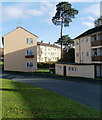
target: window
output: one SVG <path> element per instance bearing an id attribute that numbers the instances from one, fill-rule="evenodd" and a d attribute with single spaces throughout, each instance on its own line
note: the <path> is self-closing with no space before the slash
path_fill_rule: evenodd
<path id="1" fill-rule="evenodd" d="M 79 44 L 77 40 L 76 43 L 77 46 Z"/>
<path id="2" fill-rule="evenodd" d="M 31 50 L 27 50 L 26 53 L 26 55 L 30 56 L 28 55 L 33 55 L 33 51 Z"/>
<path id="3" fill-rule="evenodd" d="M 97 52 L 95 50 L 94 55 L 95 56 L 97 56 Z"/>
<path id="4" fill-rule="evenodd" d="M 79 55 L 79 53 L 76 53 L 77 58 Z"/>
<path id="5" fill-rule="evenodd" d="M 70 66 L 69 69 L 70 71 Z"/>
<path id="6" fill-rule="evenodd" d="M 88 38 L 87 37 L 86 42 L 88 42 Z"/>
<path id="7" fill-rule="evenodd" d="M 68 70 L 73 71 L 77 71 L 76 67 L 68 67 Z"/>
<path id="8" fill-rule="evenodd" d="M 77 71 L 76 67 L 75 66 L 75 71 Z"/>
<path id="9" fill-rule="evenodd" d="M 87 50 L 87 56 L 89 56 L 89 52 Z"/>
<path id="10" fill-rule="evenodd" d="M 31 62 L 27 62 L 26 65 L 27 68 L 33 68 L 33 63 Z"/>
<path id="11" fill-rule="evenodd" d="M 81 42 L 83 42 L 83 39 L 81 39 Z"/>
<path id="12" fill-rule="evenodd" d="M 97 40 L 97 36 L 95 34 L 94 37 L 94 41 Z"/>
<path id="13" fill-rule="evenodd" d="M 72 67 L 72 71 L 74 71 L 74 67 Z"/>
<path id="14" fill-rule="evenodd" d="M 33 39 L 31 38 L 26 38 L 26 43 L 29 44 L 33 44 Z"/>
<path id="15" fill-rule="evenodd" d="M 84 55 L 84 52 L 82 52 L 82 55 Z"/>

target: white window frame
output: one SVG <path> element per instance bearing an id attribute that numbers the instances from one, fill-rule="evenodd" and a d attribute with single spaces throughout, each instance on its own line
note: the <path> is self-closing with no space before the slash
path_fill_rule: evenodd
<path id="1" fill-rule="evenodd" d="M 79 53 L 76 53 L 76 57 L 79 57 Z"/>
<path id="2" fill-rule="evenodd" d="M 33 68 L 34 66 L 33 62 L 26 62 L 26 68 Z M 33 66 L 31 66 L 32 63 Z M 27 65 L 28 64 L 30 65 Z"/>
<path id="3" fill-rule="evenodd" d="M 30 56 L 29 55 L 34 55 L 33 50 L 26 50 L 26 55 Z M 31 54 L 31 53 L 32 53 L 33 54 Z"/>
<path id="4" fill-rule="evenodd" d="M 26 43 L 29 44 L 33 44 L 33 38 L 26 38 Z"/>
<path id="5" fill-rule="evenodd" d="M 87 51 L 86 56 L 89 56 L 89 51 Z"/>
<path id="6" fill-rule="evenodd" d="M 77 39 L 76 41 L 76 45 L 79 45 L 79 43 Z"/>

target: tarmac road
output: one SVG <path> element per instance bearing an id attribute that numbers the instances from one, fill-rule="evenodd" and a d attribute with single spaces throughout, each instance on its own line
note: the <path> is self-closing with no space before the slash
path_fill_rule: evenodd
<path id="1" fill-rule="evenodd" d="M 28 84 L 36 86 L 47 89 L 48 90 L 52 91 L 68 98 L 76 101 L 91 107 L 102 111 L 102 106 L 101 102 L 102 100 L 101 98 L 102 94 L 101 89 L 102 85 L 93 84 L 89 83 L 77 82 L 73 81 L 61 80 L 60 79 L 58 80 L 51 78 L 44 78 L 40 77 L 36 78 L 32 77 L 28 77 L 20 76 L 22 77 L 13 78 L 13 80 L 25 83 L 29 83 Z"/>

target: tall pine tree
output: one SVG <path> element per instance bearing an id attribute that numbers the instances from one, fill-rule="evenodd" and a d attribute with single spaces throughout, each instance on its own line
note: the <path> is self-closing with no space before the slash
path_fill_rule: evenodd
<path id="1" fill-rule="evenodd" d="M 61 2 L 57 4 L 56 7 L 56 11 L 55 15 L 52 19 L 52 22 L 56 25 L 60 25 L 61 27 L 60 35 L 60 39 L 62 39 L 62 33 L 63 27 L 65 27 L 69 26 L 69 23 L 72 22 L 72 19 L 75 18 L 75 15 L 78 14 L 78 10 L 77 10 L 71 7 L 73 6 L 69 3 L 67 2 Z M 63 43 L 61 40 L 61 59 L 63 56 Z"/>

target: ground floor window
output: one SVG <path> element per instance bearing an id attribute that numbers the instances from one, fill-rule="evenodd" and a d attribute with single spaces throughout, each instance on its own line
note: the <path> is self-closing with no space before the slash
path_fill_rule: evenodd
<path id="1" fill-rule="evenodd" d="M 26 51 L 26 55 L 30 56 L 28 55 L 34 55 L 33 52 L 33 50 L 28 50 Z"/>
<path id="2" fill-rule="evenodd" d="M 33 63 L 31 62 L 27 62 L 26 65 L 27 68 L 33 68 Z"/>

